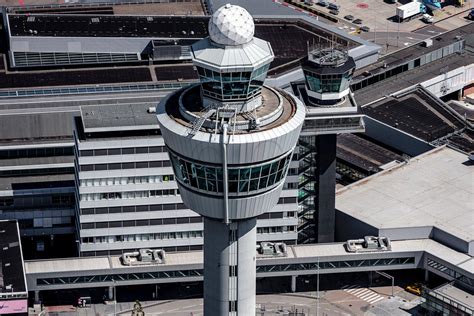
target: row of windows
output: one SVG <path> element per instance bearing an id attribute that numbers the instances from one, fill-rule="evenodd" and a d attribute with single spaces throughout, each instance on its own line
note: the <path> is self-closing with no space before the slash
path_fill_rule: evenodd
<path id="1" fill-rule="evenodd" d="M 166 146 L 153 146 L 151 147 L 122 148 L 104 149 L 84 150 L 80 150 L 80 156 L 86 157 L 89 156 L 93 156 L 116 155 L 140 154 L 168 152 Z"/>
<path id="2" fill-rule="evenodd" d="M 349 88 L 350 81 L 352 75 L 348 73 L 341 75 L 321 75 L 305 70 L 304 69 L 305 78 L 306 82 L 312 92 L 325 93 L 329 92 L 336 93 L 341 92 Z"/>
<path id="3" fill-rule="evenodd" d="M 268 70 L 270 65 L 267 64 L 251 72 L 233 72 L 221 73 L 214 71 L 201 67 L 196 67 L 199 76 L 204 78 L 204 81 L 208 80 L 228 82 L 233 82 L 248 81 L 255 78 L 259 77 L 266 76 Z"/>
<path id="4" fill-rule="evenodd" d="M 96 179 L 86 179 L 80 180 L 80 186 L 84 187 L 107 186 L 116 185 L 139 184 L 156 183 L 168 182 L 174 180 L 174 175 L 153 175 L 151 176 L 127 177 L 104 178 Z"/>
<path id="5" fill-rule="evenodd" d="M 74 172 L 74 168 L 72 167 L 65 167 L 63 168 L 52 168 L 30 169 L 8 170 L 4 170 L 0 171 L 0 177 L 6 177 L 27 176 L 51 175 L 66 174 L 73 174 Z"/>
<path id="6" fill-rule="evenodd" d="M 62 217 L 48 217 L 44 218 L 24 219 L 19 219 L 18 221 L 20 229 L 39 228 L 65 227 L 69 227 L 72 226 L 72 217 L 68 216 L 64 216 Z"/>
<path id="7" fill-rule="evenodd" d="M 186 238 L 203 238 L 203 231 L 185 231 L 183 232 L 166 232 L 160 233 L 140 234 L 136 234 L 113 236 L 84 237 L 82 239 L 82 243 L 104 243 L 127 242 L 145 241 L 156 240 L 183 239 Z"/>
<path id="8" fill-rule="evenodd" d="M 0 159 L 10 159 L 25 158 L 40 157 L 63 156 L 73 156 L 73 147 L 59 147 L 57 148 L 42 148 L 20 149 L 16 149 L 0 150 Z"/>
<path id="9" fill-rule="evenodd" d="M 118 163 L 102 164 L 80 165 L 80 171 L 97 171 L 112 170 L 129 169 L 150 168 L 167 167 L 171 166 L 170 161 L 167 160 L 163 161 L 150 161 L 136 162 Z"/>
<path id="10" fill-rule="evenodd" d="M 146 198 L 160 196 L 173 196 L 178 194 L 178 189 L 165 189 L 163 190 L 154 190 L 140 191 L 118 192 L 99 193 L 81 194 L 80 197 L 81 201 L 92 201 L 105 200 L 128 199 L 133 199 Z"/>
<path id="11" fill-rule="evenodd" d="M 278 226 L 274 227 L 257 227 L 257 233 L 260 234 L 268 234 L 279 233 L 294 232 L 296 231 L 296 227 L 294 226 Z"/>
<path id="12" fill-rule="evenodd" d="M 248 193 L 273 186 L 281 181 L 286 175 L 291 157 L 291 153 L 276 161 L 252 167 L 235 168 L 231 167 L 228 168 L 228 189 L 230 194 L 235 193 Z M 209 192 L 219 193 L 223 192 L 223 169 L 220 167 L 207 166 L 187 161 L 177 156 L 173 153 L 169 153 L 173 164 L 174 171 L 179 181 L 194 188 Z"/>
<path id="13" fill-rule="evenodd" d="M 85 257 L 98 256 L 116 256 L 126 252 L 131 252 L 136 251 L 136 247 L 131 249 L 123 249 L 111 250 L 93 251 L 81 252 L 81 256 Z M 166 253 L 177 252 L 177 251 L 182 252 L 202 250 L 202 245 L 185 245 L 187 246 L 165 247 L 160 247 L 160 249 L 163 249 Z M 133 243 L 128 246 L 133 247 Z"/>
<path id="14" fill-rule="evenodd" d="M 142 226 L 165 225 L 185 224 L 194 223 L 198 223 L 202 222 L 202 217 L 183 217 L 181 218 L 143 219 L 139 220 L 132 220 L 116 221 L 106 222 L 84 223 L 81 224 L 81 229 L 97 229 L 106 228 L 129 227 Z"/>
<path id="15" fill-rule="evenodd" d="M 289 218 L 293 218 L 296 216 L 296 212 L 294 211 L 289 211 L 287 212 L 267 212 L 262 214 L 257 217 L 257 219 L 270 219 Z"/>
<path id="16" fill-rule="evenodd" d="M 248 72 L 220 73 L 211 70 L 198 67 L 198 73 L 200 76 L 202 90 L 204 95 L 226 100 L 239 99 L 247 99 L 259 91 L 263 85 L 269 66 L 268 64 L 253 71 L 252 73 Z"/>
<path id="17" fill-rule="evenodd" d="M 107 214 L 122 213 L 137 212 L 158 211 L 179 210 L 183 209 L 187 209 L 184 203 L 171 203 L 169 204 L 143 205 L 126 206 L 116 207 L 87 208 L 81 209 L 81 215 Z"/>
<path id="18" fill-rule="evenodd" d="M 111 236 L 83 237 L 82 240 L 83 243 L 104 243 L 127 242 L 145 241 L 154 240 L 182 239 L 185 238 L 203 238 L 203 231 L 185 231 L 183 232 L 166 232 L 160 233 L 138 234 Z M 257 228 L 257 234 L 269 234 L 276 233 L 295 232 L 295 226 L 279 226 L 277 227 L 263 227 Z"/>

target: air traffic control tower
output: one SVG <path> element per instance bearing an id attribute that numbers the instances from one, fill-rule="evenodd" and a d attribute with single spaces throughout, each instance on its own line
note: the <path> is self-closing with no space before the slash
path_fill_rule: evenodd
<path id="1" fill-rule="evenodd" d="M 269 43 L 254 37 L 254 23 L 250 13 L 238 6 L 228 4 L 215 11 L 209 22 L 209 37 L 192 45 L 193 60 L 200 77 L 200 83 L 180 90 L 163 99 L 158 108 L 158 120 L 170 157 L 182 199 L 186 205 L 204 217 L 204 315 L 255 315 L 256 275 L 256 218 L 277 204 L 305 116 L 305 109 L 301 101 L 286 92 L 263 85 L 269 65 L 274 56 Z"/>
<path id="2" fill-rule="evenodd" d="M 335 234 L 335 196 L 336 174 L 336 157 L 337 135 L 343 133 L 356 133 L 365 131 L 363 115 L 359 114 L 358 107 L 350 90 L 350 83 L 356 66 L 353 58 L 348 55 L 346 51 L 335 47 L 335 43 L 328 41 L 323 45 L 319 45 L 308 48 L 308 56 L 303 60 L 301 65 L 304 73 L 304 82 L 299 82 L 292 84 L 293 92 L 305 103 L 307 111 L 305 121 L 299 141 L 298 157 L 299 161 L 299 202 L 300 206 L 299 217 L 301 222 L 299 228 L 299 243 L 319 243 L 334 242 Z"/>

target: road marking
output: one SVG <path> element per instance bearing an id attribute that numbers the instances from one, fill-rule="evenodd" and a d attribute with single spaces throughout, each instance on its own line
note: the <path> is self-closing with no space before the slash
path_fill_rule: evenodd
<path id="1" fill-rule="evenodd" d="M 384 299 L 385 297 L 377 293 L 372 290 L 365 288 L 360 288 L 355 285 L 351 286 L 347 285 L 342 287 L 343 291 L 356 297 L 370 304 L 373 304 Z"/>

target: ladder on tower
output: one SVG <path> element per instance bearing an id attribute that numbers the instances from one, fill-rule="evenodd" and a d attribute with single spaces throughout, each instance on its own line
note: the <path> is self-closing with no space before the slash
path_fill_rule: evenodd
<path id="1" fill-rule="evenodd" d="M 205 110 L 207 110 L 204 114 L 194 121 L 190 131 L 188 135 L 189 137 L 193 137 L 202 126 L 204 124 L 205 120 L 212 116 L 216 111 L 216 109 L 214 108 L 208 108 Z"/>

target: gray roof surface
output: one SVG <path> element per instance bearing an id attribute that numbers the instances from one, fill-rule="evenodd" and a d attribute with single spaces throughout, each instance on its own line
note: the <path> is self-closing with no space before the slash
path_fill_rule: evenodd
<path id="1" fill-rule="evenodd" d="M 446 284 L 434 290 L 434 292 L 436 292 L 452 300 L 462 304 L 462 305 L 470 307 L 472 309 L 474 309 L 474 297 L 473 295 L 458 288 L 451 284 Z"/>
<path id="2" fill-rule="evenodd" d="M 17 221 L 13 220 L 2 220 L 0 223 L 0 276 L 2 276 L 2 283 L 6 285 L 11 285 L 13 289 L 13 292 L 27 292 L 21 246 L 19 236 Z M 2 286 L 0 286 L 0 293 L 7 293 L 11 291 L 6 289 Z"/>
<path id="3" fill-rule="evenodd" d="M 74 181 L 74 174 L 57 174 L 55 175 L 40 175 L 21 177 L 0 177 L 0 191 L 4 191 L 15 190 L 17 185 L 23 187 L 24 184 L 39 183 L 44 184 L 48 182 Z"/>
<path id="4" fill-rule="evenodd" d="M 148 113 L 147 111 L 149 107 L 155 107 L 159 104 L 155 102 L 143 102 L 145 103 L 124 104 L 88 106 L 81 107 L 81 115 L 85 133 L 122 129 L 123 130 L 133 128 L 131 129 L 150 128 L 158 128 L 158 121 L 155 113 Z"/>
<path id="5" fill-rule="evenodd" d="M 19 114 L 13 115 L 0 115 L 0 144 L 4 143 L 9 145 L 13 145 L 17 143 L 34 143 L 38 141 L 47 141 L 72 140 L 72 133 L 73 127 L 72 112 L 58 112 L 54 113 Z"/>
<path id="6" fill-rule="evenodd" d="M 257 0 L 259 1 L 251 0 L 235 0 L 231 1 L 227 0 L 210 0 L 212 10 L 215 10 L 224 5 L 230 2 L 235 5 L 238 5 L 248 10 L 251 15 L 305 15 L 301 12 L 297 11 L 275 2 L 271 0 Z"/>
<path id="7" fill-rule="evenodd" d="M 406 164 L 384 171 L 339 190 L 336 197 L 336 208 L 340 211 L 360 220 L 378 229 L 394 228 L 421 227 L 433 226 L 468 242 L 474 240 L 474 223 L 473 219 L 474 205 L 472 198 L 474 194 L 474 170 L 467 162 L 468 156 L 447 147 L 440 147 L 420 156 L 413 158 Z"/>
<path id="8" fill-rule="evenodd" d="M 109 257 L 92 257 L 44 260 L 26 261 L 25 268 L 27 274 L 45 274 L 69 272 L 82 272 L 115 269 L 136 269 L 136 267 L 124 266 L 120 263 L 119 255 Z M 427 252 L 433 255 L 444 260 L 449 264 L 460 267 L 464 263 L 468 261 L 474 261 L 471 257 L 465 254 L 458 252 L 430 239 L 419 239 L 415 240 L 392 241 L 392 252 L 404 253 L 423 252 Z M 329 244 L 321 244 L 288 246 L 288 254 L 286 258 L 293 259 L 302 259 L 319 257 L 323 261 L 334 260 L 334 257 L 343 256 L 350 260 L 350 257 L 356 257 L 361 254 L 347 252 L 343 243 L 333 243 Z M 166 268 L 172 266 L 177 267 L 181 265 L 194 265 L 202 264 L 203 256 L 203 251 L 193 251 L 189 252 L 166 253 L 166 263 L 155 266 L 159 269 L 160 267 Z M 265 263 L 272 260 L 271 258 L 258 258 L 258 262 Z"/>
<path id="9" fill-rule="evenodd" d="M 467 35 L 474 33 L 474 23 L 471 23 L 438 36 L 434 37 L 432 42 L 432 46 L 427 47 L 421 43 L 416 44 L 387 55 L 378 60 L 378 62 L 357 70 L 355 76 L 359 75 L 366 71 L 368 71 L 374 74 L 387 70 L 383 66 L 385 63 L 389 68 L 404 63 L 408 60 L 412 60 L 420 56 L 439 49 L 464 38 L 469 44 L 472 39 Z M 461 36 L 461 38 L 456 38 L 456 36 Z"/>
<path id="10" fill-rule="evenodd" d="M 474 54 L 470 53 L 463 53 L 461 54 L 454 54 L 436 61 L 430 63 L 421 67 L 411 70 L 381 81 L 354 92 L 354 96 L 358 104 L 362 106 L 369 103 L 409 87 L 413 86 L 437 76 L 441 74 L 442 68 L 445 72 L 474 63 Z"/>
<path id="11" fill-rule="evenodd" d="M 0 169 L 3 169 L 3 167 L 28 166 L 35 165 L 41 165 L 64 164 L 72 164 L 74 160 L 74 156 L 50 156 L 48 157 L 30 157 L 26 158 L 6 159 L 0 159 Z"/>

